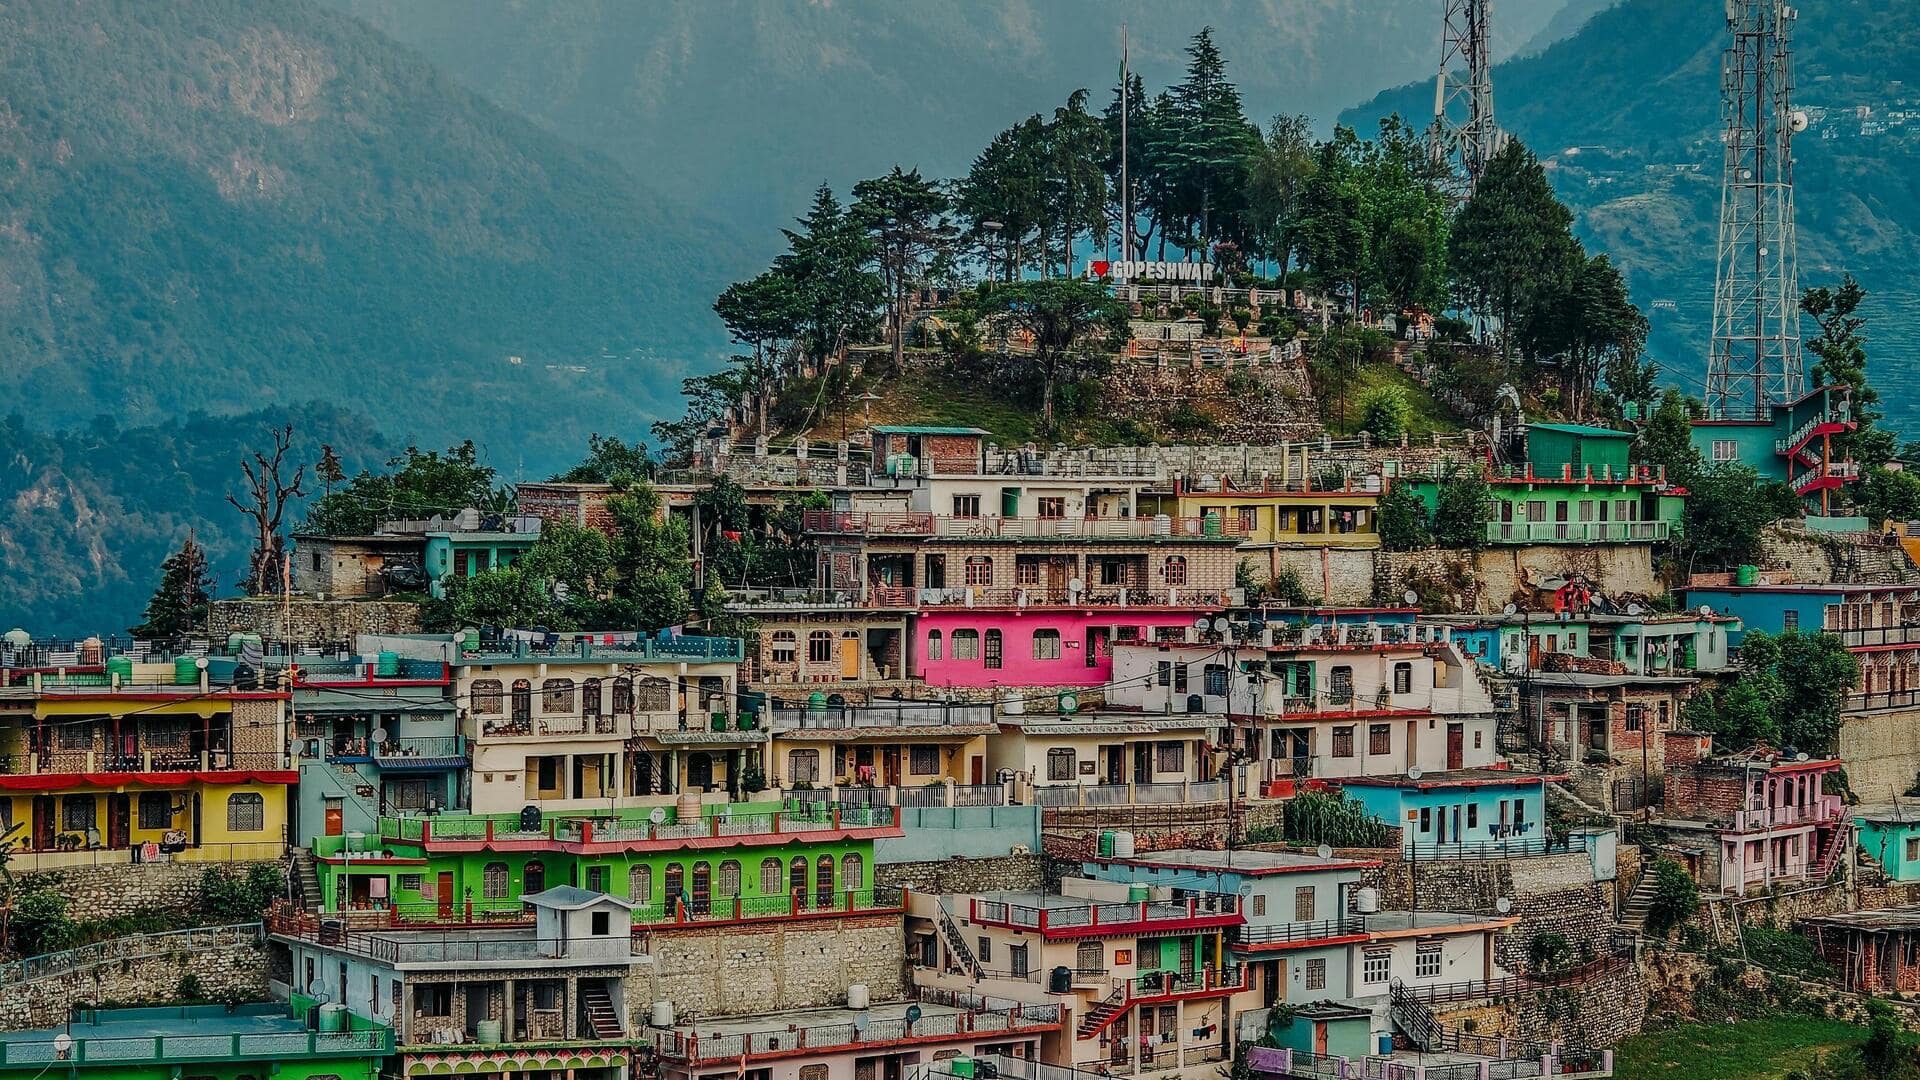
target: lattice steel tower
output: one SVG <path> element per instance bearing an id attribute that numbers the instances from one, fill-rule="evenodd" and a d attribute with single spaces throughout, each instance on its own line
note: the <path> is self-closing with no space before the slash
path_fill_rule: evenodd
<path id="1" fill-rule="evenodd" d="M 1793 401 L 1803 393 L 1803 382 L 1791 146 L 1792 136 L 1806 127 L 1805 116 L 1791 109 L 1792 75 L 1789 29 L 1797 13 L 1779 0 L 1726 0 L 1727 24 L 1733 38 L 1723 57 L 1724 165 L 1707 401 L 1717 418 L 1765 418 L 1771 405 Z"/>
<path id="2" fill-rule="evenodd" d="M 1491 0 L 1445 0 L 1441 60 L 1435 88 L 1434 120 L 1428 136 L 1430 152 L 1436 162 L 1451 162 L 1470 188 L 1477 182 L 1486 165 L 1507 140 L 1494 121 L 1491 79 L 1490 36 Z"/>

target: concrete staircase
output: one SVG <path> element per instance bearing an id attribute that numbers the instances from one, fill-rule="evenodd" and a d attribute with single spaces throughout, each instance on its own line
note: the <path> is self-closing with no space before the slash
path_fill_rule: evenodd
<path id="1" fill-rule="evenodd" d="M 1655 894 L 1655 875 L 1649 870 L 1642 873 L 1633 891 L 1622 906 L 1618 920 L 1619 924 L 1640 933 L 1644 933 Z"/>
<path id="2" fill-rule="evenodd" d="M 624 1037 L 618 1014 L 611 1000 L 609 992 L 604 985 L 589 984 L 581 987 L 581 999 L 586 1012 L 588 1035 L 597 1040 L 615 1040 Z"/>
<path id="3" fill-rule="evenodd" d="M 296 847 L 291 854 L 292 871 L 288 876 L 293 895 L 292 899 L 300 909 L 309 913 L 320 913 L 322 905 L 322 894 L 315 862 L 310 850 Z"/>
<path id="4" fill-rule="evenodd" d="M 1079 1039 L 1092 1038 L 1107 1027 L 1126 1010 L 1127 1002 L 1125 986 L 1115 989 L 1109 997 L 1094 1004 L 1088 1012 L 1080 1019 L 1077 1030 Z"/>
<path id="5" fill-rule="evenodd" d="M 975 981 L 984 978 L 984 969 L 967 946 L 956 923 L 945 907 L 945 898 L 943 897 L 937 910 L 937 924 L 951 956 Z"/>

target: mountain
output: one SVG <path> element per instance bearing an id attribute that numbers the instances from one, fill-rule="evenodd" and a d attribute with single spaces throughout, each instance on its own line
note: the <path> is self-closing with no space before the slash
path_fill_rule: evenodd
<path id="1" fill-rule="evenodd" d="M 1537 53 L 1497 65 L 1493 74 L 1498 120 L 1546 159 L 1561 195 L 1576 211 L 1585 237 L 1620 262 L 1653 326 L 1652 352 L 1678 384 L 1700 395 L 1709 347 L 1721 168 L 1719 70 L 1727 35 L 1720 4 L 1627 0 L 1595 15 L 1575 34 Z M 1920 173 L 1920 118 L 1909 122 L 1910 86 L 1920 85 L 1920 23 L 1888 16 L 1888 4 L 1869 0 L 1802 0 L 1793 32 L 1797 106 L 1808 113 L 1811 127 L 1794 141 L 1800 279 L 1803 287 L 1833 282 L 1850 270 L 1871 293 L 1866 309 L 1872 374 L 1896 427 L 1920 427 L 1920 373 L 1898 359 L 1920 344 L 1920 258 L 1920 208 L 1911 179 Z M 1386 93 L 1345 114 L 1342 121 L 1369 127 L 1383 113 L 1431 108 L 1430 95 L 1415 83 Z"/>
<path id="2" fill-rule="evenodd" d="M 67 427 L 102 413 L 129 427 L 158 424 L 197 408 L 214 414 L 313 400 L 348 403 L 381 430 L 435 444 L 466 435 L 488 444 L 508 477 L 522 461 L 537 470 L 577 457 L 589 429 L 637 433 L 650 413 L 672 409 L 681 371 L 711 366 L 725 342 L 707 306 L 720 286 L 746 269 L 727 228 L 675 205 L 629 171 L 479 97 L 359 21 L 305 0 L 209 0 L 163 5 L 134 0 L 9 0 L 0 9 L 0 389 L 37 428 Z"/>
<path id="3" fill-rule="evenodd" d="M 1190 37 L 1210 22 L 1252 116 L 1262 123 L 1277 113 L 1306 113 L 1319 119 L 1391 81 L 1429 73 L 1437 61 L 1440 6 L 1435 0 L 1227 0 L 1202 6 L 1131 0 L 894 0 L 867 3 L 717 0 L 576 0 L 560 6 L 509 0 L 331 0 L 399 40 L 408 43 L 475 90 L 627 165 L 674 194 L 720 210 L 775 242 L 774 228 L 802 211 L 814 185 L 825 178 L 839 188 L 899 163 L 940 177 L 960 174 L 993 134 L 1034 112 L 1049 112 L 1075 88 L 1094 88 L 1094 108 L 1103 108 L 1117 80 L 1125 22 L 1134 66 L 1152 90 L 1180 78 Z M 1531 0 L 1501 6 L 1500 55 L 1541 33 L 1569 0 Z"/>

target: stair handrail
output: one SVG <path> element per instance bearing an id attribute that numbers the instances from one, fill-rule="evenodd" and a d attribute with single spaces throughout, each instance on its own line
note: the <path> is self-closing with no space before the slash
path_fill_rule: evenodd
<path id="1" fill-rule="evenodd" d="M 958 957 L 963 963 L 965 970 L 976 980 L 984 979 L 985 975 L 983 967 L 968 948 L 947 906 L 948 902 L 946 896 L 940 896 L 936 906 L 937 920 L 948 943 L 950 953 Z"/>
<path id="2" fill-rule="evenodd" d="M 1389 1019 L 1409 1036 L 1422 1051 L 1427 1052 L 1444 1049 L 1446 1030 L 1426 1006 L 1407 993 L 1400 979 L 1394 979 L 1390 986 Z"/>

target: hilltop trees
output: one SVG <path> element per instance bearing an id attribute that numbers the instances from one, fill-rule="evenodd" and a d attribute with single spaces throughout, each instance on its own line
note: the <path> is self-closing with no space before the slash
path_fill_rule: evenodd
<path id="1" fill-rule="evenodd" d="M 129 629 L 129 633 L 139 638 L 167 641 L 183 636 L 193 627 L 204 626 L 215 583 L 210 574 L 205 551 L 190 533 L 183 545 L 163 562 L 161 582 L 146 606 L 143 623 Z"/>
<path id="2" fill-rule="evenodd" d="M 297 465 L 290 479 L 282 473 L 294 437 L 291 423 L 271 433 L 272 447 L 270 452 L 254 450 L 251 460 L 241 460 L 240 467 L 247 484 L 244 496 L 226 494 L 226 501 L 250 519 L 255 534 L 246 583 L 248 593 L 256 595 L 275 591 L 283 570 L 285 555 L 285 537 L 281 530 L 288 504 L 306 494 L 304 487 L 305 464 Z"/>
<path id="3" fill-rule="evenodd" d="M 869 232 L 886 296 L 893 362 L 897 369 L 904 363 L 904 324 L 907 292 L 913 282 L 930 260 L 947 249 L 953 232 L 942 216 L 950 204 L 947 196 L 933 183 L 922 178 L 917 169 L 905 173 L 896 165 L 886 176 L 857 182 L 853 187 L 852 218 Z M 765 428 L 765 408 L 761 406 L 761 428 Z"/>
<path id="4" fill-rule="evenodd" d="M 792 282 L 797 295 L 799 334 L 809 356 L 825 359 L 872 333 L 885 290 L 879 275 L 868 268 L 878 252 L 864 224 L 841 205 L 829 186 L 822 184 L 816 191 L 809 212 L 799 220 L 800 230 L 783 230 L 791 250 L 775 259 L 775 269 Z"/>
<path id="5" fill-rule="evenodd" d="M 386 462 L 392 473 L 376 474 L 364 469 L 344 486 L 313 503 L 302 526 L 306 531 L 330 534 L 364 534 L 374 532 L 383 521 L 449 516 L 467 508 L 500 508 L 507 493 L 495 490 L 496 471 L 478 461 L 478 450 L 470 439 L 441 453 L 409 446 L 403 454 Z"/>
<path id="6" fill-rule="evenodd" d="M 1056 385 L 1103 352 L 1112 352 L 1126 341 L 1128 308 L 1100 284 L 1070 278 L 1008 283 L 985 289 L 973 303 L 981 315 L 1004 320 L 1032 337 L 1035 366 L 1041 382 L 1042 417 L 1045 427 L 1053 428 Z"/>

